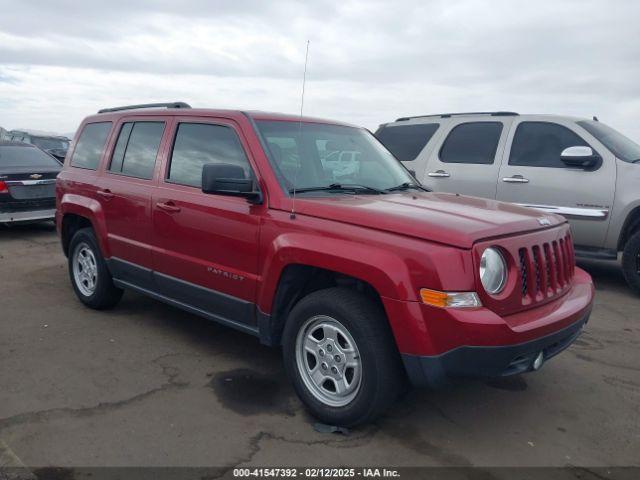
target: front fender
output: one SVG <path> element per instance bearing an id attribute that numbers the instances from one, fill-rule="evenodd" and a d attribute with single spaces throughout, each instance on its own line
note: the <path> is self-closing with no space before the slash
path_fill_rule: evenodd
<path id="1" fill-rule="evenodd" d="M 66 193 L 61 198 L 58 208 L 58 213 L 61 223 L 64 215 L 71 214 L 80 216 L 89 220 L 92 225 L 102 253 L 105 258 L 109 258 L 111 254 L 106 241 L 107 235 L 105 217 L 102 207 L 98 201 L 81 195 Z"/>
<path id="2" fill-rule="evenodd" d="M 321 237 L 316 233 L 292 232 L 279 235 L 269 244 L 265 252 L 264 276 L 258 296 L 258 306 L 263 313 L 270 313 L 280 277 L 285 267 L 297 264 L 326 269 L 357 278 L 370 284 L 380 296 L 398 299 L 406 299 L 412 296 L 408 266 L 401 257 L 390 251 L 358 242 L 340 239 Z"/>

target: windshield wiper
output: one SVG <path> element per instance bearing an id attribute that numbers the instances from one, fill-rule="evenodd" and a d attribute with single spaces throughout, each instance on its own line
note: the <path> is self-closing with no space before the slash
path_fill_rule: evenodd
<path id="1" fill-rule="evenodd" d="M 412 183 L 406 182 L 396 186 L 387 189 L 385 190 L 389 192 L 398 191 L 404 191 L 410 189 L 415 189 L 427 192 L 428 192 L 432 191 L 420 185 Z"/>
<path id="2" fill-rule="evenodd" d="M 301 193 L 317 191 L 342 191 L 365 192 L 373 193 L 378 194 L 385 194 L 388 192 L 376 188 L 364 185 L 354 184 L 341 184 L 336 183 L 326 186 L 307 187 L 292 189 L 294 188 L 289 189 L 289 193 L 294 193 L 294 189 L 296 193 Z"/>

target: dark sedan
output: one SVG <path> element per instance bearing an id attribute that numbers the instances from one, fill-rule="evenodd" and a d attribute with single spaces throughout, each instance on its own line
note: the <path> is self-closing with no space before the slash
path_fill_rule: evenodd
<path id="1" fill-rule="evenodd" d="M 35 221 L 53 220 L 55 215 L 55 180 L 62 167 L 58 161 L 33 145 L 21 143 L 0 141 L 0 223 L 28 222 Z"/>

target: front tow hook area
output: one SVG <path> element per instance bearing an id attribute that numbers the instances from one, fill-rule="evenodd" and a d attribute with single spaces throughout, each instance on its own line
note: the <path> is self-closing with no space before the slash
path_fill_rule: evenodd
<path id="1" fill-rule="evenodd" d="M 542 366 L 544 362 L 544 355 L 543 351 L 540 351 L 532 363 L 532 369 L 535 371 L 539 370 Z"/>

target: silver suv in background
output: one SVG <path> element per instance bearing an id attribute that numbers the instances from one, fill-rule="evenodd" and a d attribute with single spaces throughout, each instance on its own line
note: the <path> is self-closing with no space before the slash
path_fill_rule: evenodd
<path id="1" fill-rule="evenodd" d="M 405 117 L 380 126 L 375 135 L 427 187 L 435 191 L 452 192 L 510 202 L 563 215 L 570 220 L 577 256 L 615 260 L 621 251 L 625 277 L 630 286 L 640 295 L 640 146 L 620 133 L 597 120 L 551 115 L 521 115 L 511 112 L 483 112 L 479 113 L 456 113 Z"/>

